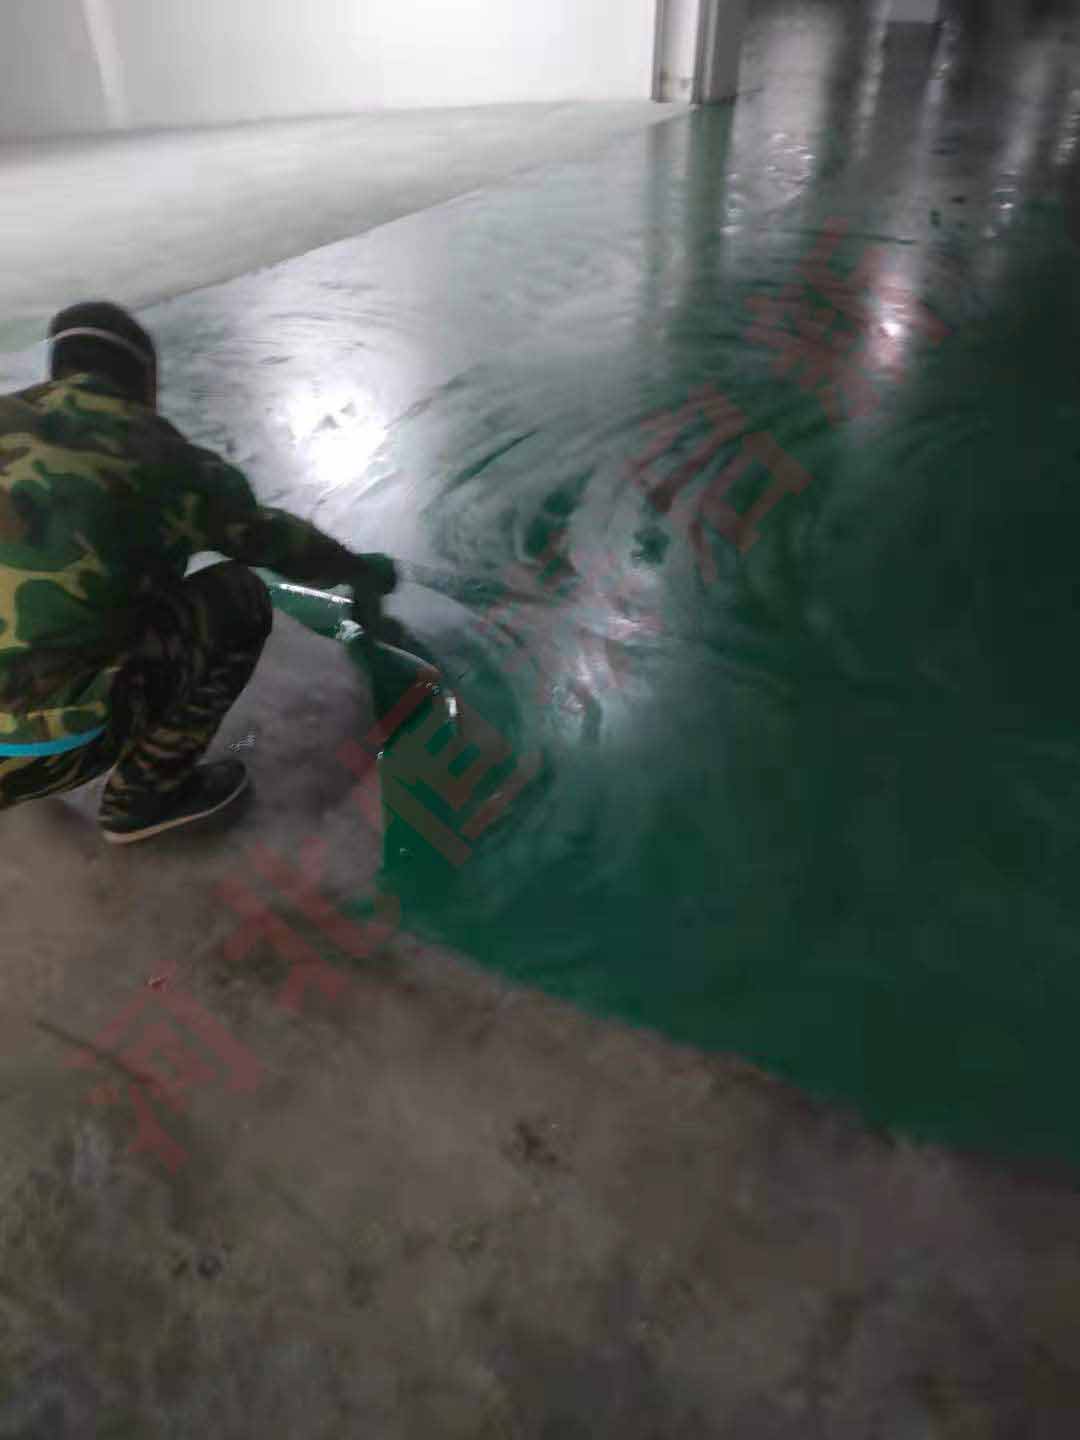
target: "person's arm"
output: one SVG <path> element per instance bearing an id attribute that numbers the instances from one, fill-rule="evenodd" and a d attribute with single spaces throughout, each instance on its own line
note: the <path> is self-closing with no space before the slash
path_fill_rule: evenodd
<path id="1" fill-rule="evenodd" d="M 257 506 L 252 515 L 226 524 L 221 544 L 214 547 L 233 558 L 251 566 L 260 566 L 278 573 L 287 579 L 323 588 L 350 583 L 358 568 L 357 560 L 350 551 L 308 522 L 279 509 Z"/>
<path id="2" fill-rule="evenodd" d="M 356 555 L 312 524 L 278 508 L 259 506 L 244 474 L 212 452 L 193 449 L 198 475 L 198 491 L 207 547 L 248 565 L 266 568 L 294 581 L 322 588 L 351 584 L 359 601 L 389 593 L 397 583 L 393 567 L 385 557 Z"/>

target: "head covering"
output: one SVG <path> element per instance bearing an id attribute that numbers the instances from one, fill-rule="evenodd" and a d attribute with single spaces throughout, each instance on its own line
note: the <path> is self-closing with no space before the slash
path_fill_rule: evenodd
<path id="1" fill-rule="evenodd" d="M 157 353 L 153 340 L 128 311 L 109 302 L 88 302 L 71 307 L 56 315 L 48 328 L 51 353 L 50 369 L 54 377 L 82 370 L 100 374 L 113 380 L 136 398 L 156 401 L 157 383 Z"/>

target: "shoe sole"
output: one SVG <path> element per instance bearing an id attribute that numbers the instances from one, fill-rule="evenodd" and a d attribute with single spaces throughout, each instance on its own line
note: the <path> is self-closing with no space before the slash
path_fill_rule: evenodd
<path id="1" fill-rule="evenodd" d="M 103 829 L 102 833 L 107 843 L 115 845 L 129 845 L 153 838 L 163 833 L 208 819 L 224 810 L 236 800 L 249 788 L 250 776 L 245 775 L 244 779 L 226 798 L 210 809 L 193 814 L 161 822 L 160 824 L 129 833 L 113 832 Z"/>

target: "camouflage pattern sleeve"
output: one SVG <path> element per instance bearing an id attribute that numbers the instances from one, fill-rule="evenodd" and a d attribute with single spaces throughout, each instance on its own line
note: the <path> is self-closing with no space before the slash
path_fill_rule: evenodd
<path id="1" fill-rule="evenodd" d="M 350 551 L 310 523 L 281 510 L 259 505 L 243 473 L 210 451 L 197 451 L 198 485 L 205 521 L 205 548 L 215 550 L 247 565 L 267 568 L 291 580 L 329 588 L 349 581 L 358 564 Z"/>

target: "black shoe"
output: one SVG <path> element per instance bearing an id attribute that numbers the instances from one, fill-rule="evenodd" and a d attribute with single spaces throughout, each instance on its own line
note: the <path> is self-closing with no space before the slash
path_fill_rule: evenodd
<path id="1" fill-rule="evenodd" d="M 237 760 L 227 760 L 198 767 L 180 791 L 164 800 L 157 798 L 135 807 L 127 814 L 101 821 L 101 830 L 107 842 L 113 844 L 132 844 L 150 838 L 163 832 L 207 818 L 225 808 L 239 797 L 248 787 L 248 775 L 245 766 Z"/>

